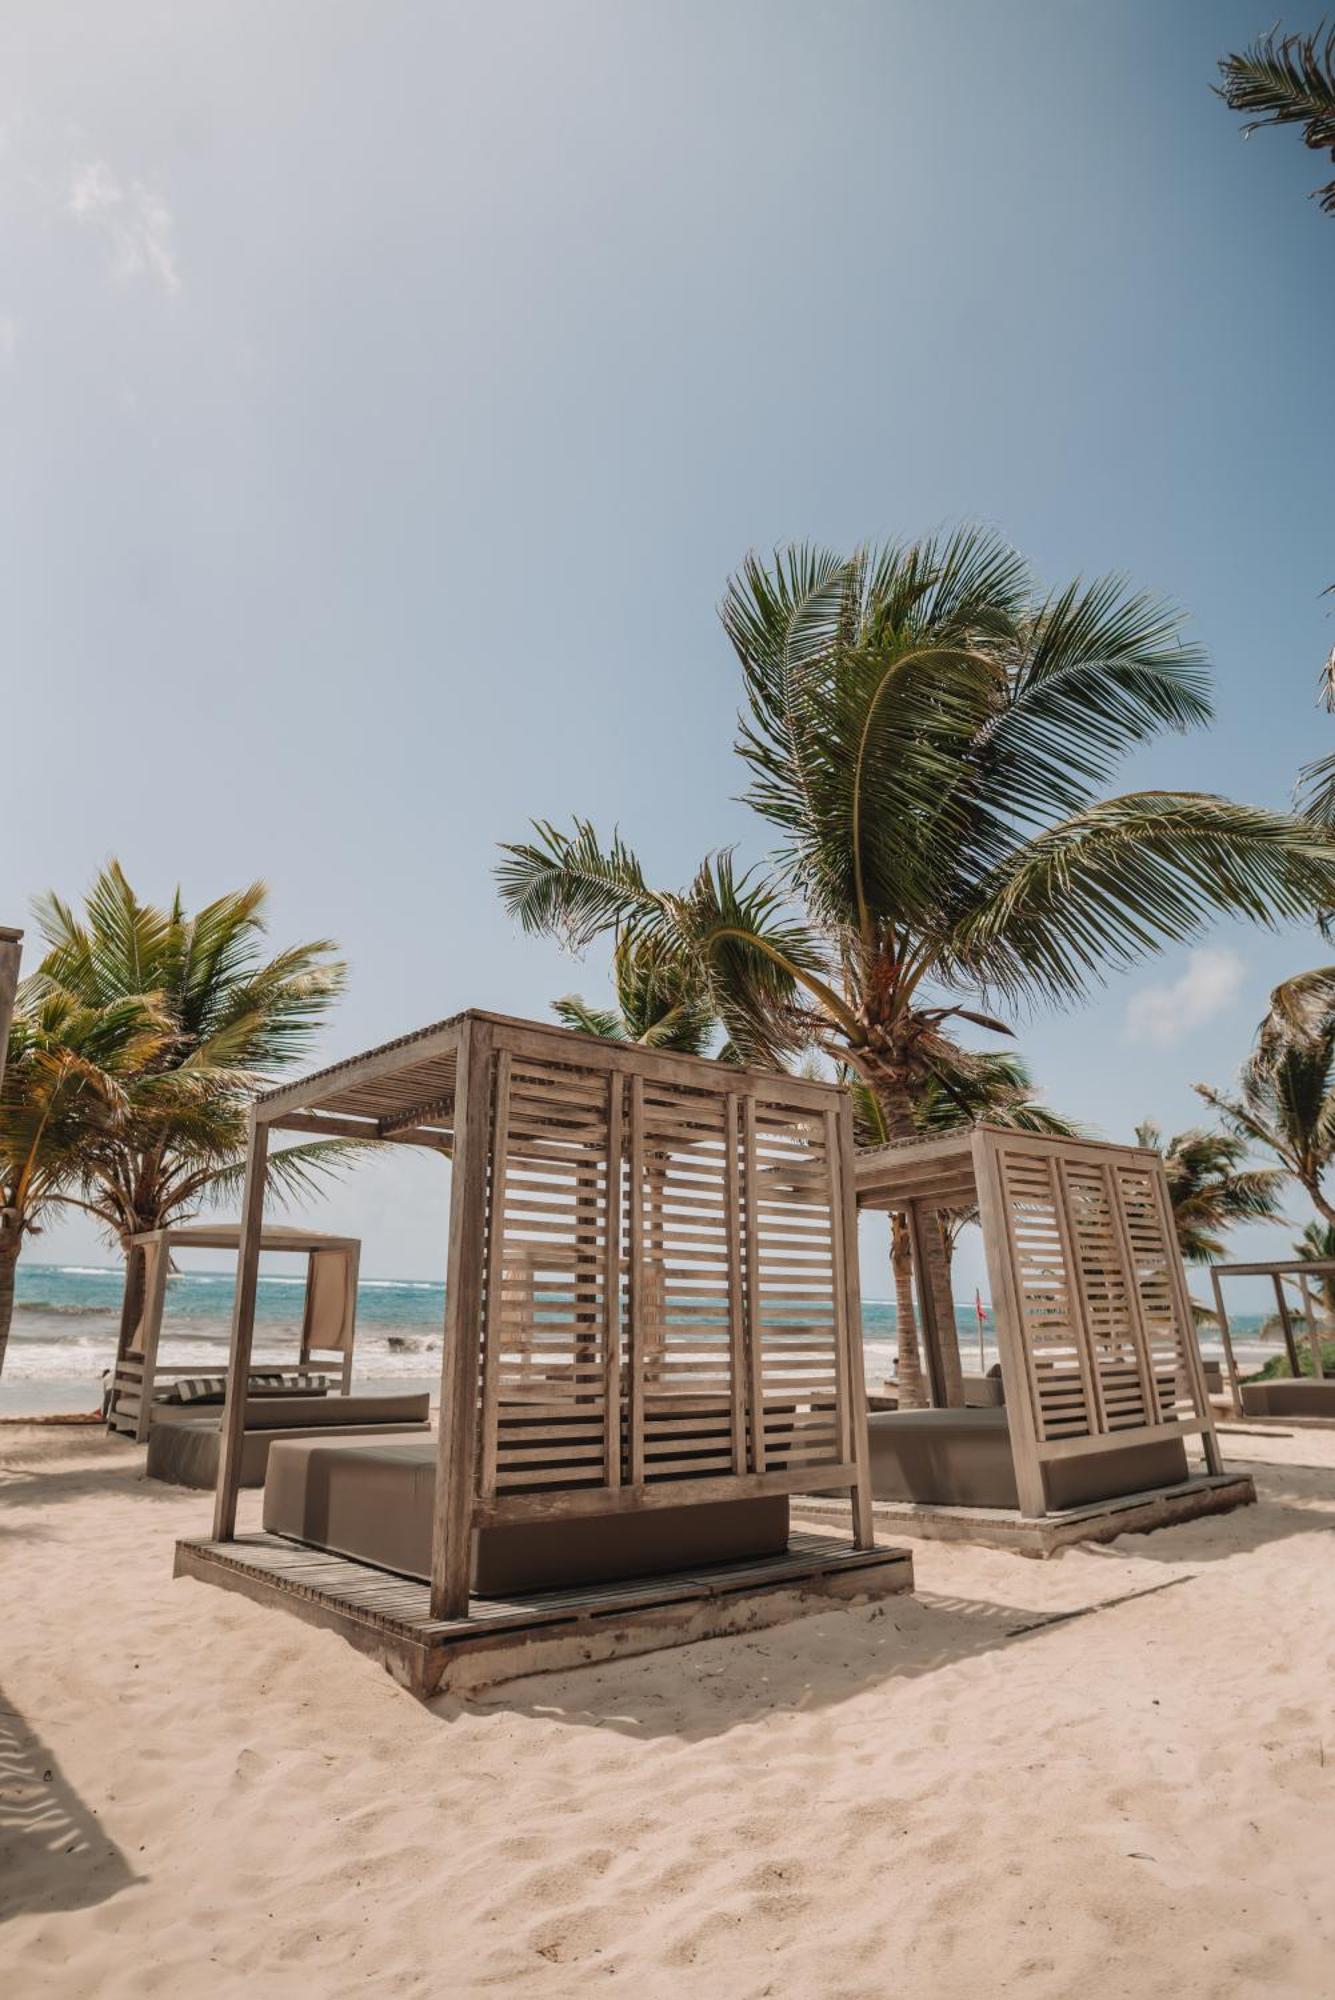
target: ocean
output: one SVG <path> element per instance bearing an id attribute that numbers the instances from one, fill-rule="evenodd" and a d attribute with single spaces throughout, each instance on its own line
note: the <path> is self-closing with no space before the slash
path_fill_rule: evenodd
<path id="1" fill-rule="evenodd" d="M 49 1265 L 26 1260 L 17 1267 L 15 1312 L 0 1389 L 0 1415 L 89 1410 L 100 1406 L 102 1373 L 114 1361 L 122 1288 L 121 1266 Z M 365 1387 L 437 1388 L 445 1286 L 426 1280 L 363 1280 L 359 1287 L 354 1381 Z M 183 1270 L 170 1276 L 160 1360 L 196 1365 L 203 1373 L 226 1363 L 234 1281 L 226 1271 Z M 305 1276 L 263 1276 L 258 1283 L 255 1360 L 295 1361 Z M 894 1367 L 895 1314 L 892 1302 L 865 1297 L 862 1306 L 867 1382 L 875 1391 Z M 997 1358 L 990 1316 L 985 1320 L 981 1343 L 973 1304 L 956 1306 L 965 1370 L 989 1366 Z M 1235 1323 L 1235 1335 L 1252 1348 L 1260 1317 L 1243 1315 Z M 1218 1340 L 1207 1333 L 1201 1343 L 1206 1354 L 1218 1354 Z"/>

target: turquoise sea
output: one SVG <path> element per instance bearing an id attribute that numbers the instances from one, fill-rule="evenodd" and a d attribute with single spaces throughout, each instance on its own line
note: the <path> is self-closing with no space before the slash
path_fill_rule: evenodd
<path id="1" fill-rule="evenodd" d="M 89 1409 L 100 1403 L 102 1371 L 114 1360 L 122 1286 L 120 1266 L 50 1265 L 24 1259 L 17 1271 L 15 1314 L 0 1389 L 0 1414 Z M 355 1380 L 436 1389 L 445 1286 L 428 1280 L 364 1280 L 359 1287 Z M 226 1361 L 234 1281 L 227 1271 L 184 1270 L 170 1277 L 161 1359 L 209 1368 Z M 262 1275 L 258 1292 L 256 1360 L 293 1360 L 298 1346 L 303 1277 Z M 862 1306 L 868 1385 L 875 1390 L 892 1371 L 895 1315 L 892 1303 L 867 1297 Z M 958 1305 L 957 1319 L 966 1369 L 995 1360 L 990 1316 L 984 1320 L 981 1345 L 975 1307 Z M 1259 1321 L 1250 1316 L 1237 1322 L 1240 1335 L 1253 1334 Z"/>

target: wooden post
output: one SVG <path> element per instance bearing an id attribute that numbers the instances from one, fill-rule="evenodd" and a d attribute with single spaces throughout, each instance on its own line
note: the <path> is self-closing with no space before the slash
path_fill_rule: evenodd
<path id="1" fill-rule="evenodd" d="M 614 1070 L 607 1079 L 607 1140 L 605 1164 L 605 1198 L 603 1224 L 603 1376 L 604 1480 L 610 1489 L 621 1485 L 623 1447 L 621 1371 L 622 1325 L 622 1186 L 624 1078 Z"/>
<path id="2" fill-rule="evenodd" d="M 826 1113 L 827 1169 L 830 1176 L 832 1260 L 836 1276 L 835 1295 L 841 1309 L 837 1337 L 839 1350 L 844 1356 L 839 1432 L 841 1455 L 856 1465 L 856 1476 L 851 1492 L 854 1546 L 863 1550 L 875 1545 L 874 1514 L 870 1478 L 857 1212 L 853 1173 L 854 1137 L 851 1098 L 844 1092 L 837 1115 Z"/>
<path id="3" fill-rule="evenodd" d="M 909 1201 L 905 1210 L 910 1239 L 915 1286 L 933 1408 L 948 1408 L 948 1386 L 946 1366 L 938 1324 L 935 1293 L 928 1264 L 928 1254 L 923 1216 L 918 1201 Z"/>
<path id="4" fill-rule="evenodd" d="M 512 1056 L 506 1049 L 497 1054 L 495 1066 L 495 1110 L 493 1130 L 488 1256 L 482 1360 L 480 1471 L 478 1490 L 483 1497 L 493 1498 L 497 1487 L 499 1432 L 499 1370 L 501 1349 L 506 1337 L 504 1313 L 506 1282 L 505 1259 L 505 1211 L 507 1194 Z M 530 1314 L 525 1332 L 531 1336 L 533 1322 Z"/>
<path id="5" fill-rule="evenodd" d="M 249 1121 L 249 1137 L 227 1383 L 221 1425 L 219 1473 L 215 1499 L 213 1540 L 225 1542 L 234 1538 L 238 1495 L 241 1477 L 249 1369 L 252 1350 L 261 1235 L 267 1175 L 268 1128 L 251 1110 Z"/>
<path id="6" fill-rule="evenodd" d="M 1231 1337 L 1231 1329 L 1223 1300 L 1222 1287 L 1218 1270 L 1211 1267 L 1211 1282 L 1222 1339 L 1233 1415 L 1238 1418 L 1242 1413 L 1239 1375 Z"/>
<path id="7" fill-rule="evenodd" d="M 1302 1300 L 1308 1343 L 1313 1363 L 1314 1379 L 1324 1379 L 1324 1370 L 1321 1335 L 1313 1305 L 1310 1281 L 1305 1274 L 1300 1274 L 1298 1281 Z"/>
<path id="8" fill-rule="evenodd" d="M 158 1236 L 151 1280 L 145 1290 L 142 1321 L 144 1336 L 141 1346 L 142 1366 L 140 1401 L 135 1433 L 136 1444 L 146 1442 L 149 1434 L 159 1341 L 165 1303 L 165 1291 L 170 1262 L 170 1237 L 164 1232 Z"/>
<path id="9" fill-rule="evenodd" d="M 1278 1273 L 1271 1273 L 1276 1303 L 1292 1377 L 1296 1380 L 1301 1374 L 1299 1358 L 1288 1303 L 1284 1293 L 1282 1279 Z"/>
<path id="10" fill-rule="evenodd" d="M 1029 1363 L 1006 1216 L 1001 1194 L 999 1159 L 989 1132 L 979 1130 L 971 1140 L 981 1226 L 990 1285 L 1020 1513 L 1038 1519 L 1047 1513 L 1046 1494 L 1039 1451 L 1037 1403 Z"/>
<path id="11" fill-rule="evenodd" d="M 644 1230 L 645 1168 L 643 1081 L 639 1074 L 632 1074 L 629 1083 L 629 1150 L 627 1200 L 628 1247 L 627 1395 L 625 1399 L 627 1431 L 626 1455 L 628 1483 L 635 1488 L 644 1483 L 644 1385 L 647 1311 Z"/>
<path id="12" fill-rule="evenodd" d="M 350 1289 L 351 1305 L 351 1318 L 348 1330 L 347 1344 L 343 1358 L 341 1376 L 341 1394 L 350 1394 L 352 1383 L 353 1355 L 356 1337 L 360 1256 L 360 1241 L 356 1241 L 349 1252 L 347 1281 Z"/>
<path id="13" fill-rule="evenodd" d="M 1192 1301 L 1178 1244 L 1165 1172 L 1162 1163 L 1155 1163 L 1150 1171 L 1176 1316 L 1181 1325 L 1181 1344 L 1187 1363 L 1188 1384 L 1196 1414 L 1205 1424 L 1200 1439 L 1208 1473 L 1218 1476 L 1224 1472 L 1223 1458 L 1206 1385 Z"/>
<path id="14" fill-rule="evenodd" d="M 725 1169 L 725 1217 L 727 1245 L 729 1368 L 733 1471 L 741 1476 L 747 1469 L 748 1346 L 746 1332 L 746 1309 L 743 1288 L 742 1201 L 738 1096 L 729 1092 L 724 1101 Z"/>
<path id="15" fill-rule="evenodd" d="M 433 1619 L 466 1618 L 469 1607 L 483 1281 L 486 1238 L 492 1067 L 492 1029 L 488 1023 L 469 1018 L 463 1026 L 457 1054 L 453 1154 L 437 1462 L 433 1524 L 430 1614 Z"/>
<path id="16" fill-rule="evenodd" d="M 763 1365 L 763 1297 L 760 1284 L 761 1268 L 759 1225 L 759 1188 L 755 1099 L 748 1093 L 742 1105 L 743 1157 L 742 1198 L 745 1254 L 744 1291 L 752 1471 L 763 1472 L 767 1466 Z"/>

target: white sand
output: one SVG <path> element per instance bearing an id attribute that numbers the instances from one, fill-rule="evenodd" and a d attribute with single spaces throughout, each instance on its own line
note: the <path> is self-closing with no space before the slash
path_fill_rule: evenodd
<path id="1" fill-rule="evenodd" d="M 8 1995 L 560 1995 L 824 1996 L 836 2000 L 1022 1994 L 1033 2000 L 1335 1993 L 1335 1433 L 1227 1443 L 1259 1468 L 1264 1504 L 1239 1514 L 1038 1563 L 993 1552 L 917 1544 L 919 1597 L 871 1610 L 831 1611 L 761 1634 L 509 1685 L 482 1706 L 420 1705 L 335 1636 L 170 1573 L 173 1537 L 206 1529 L 206 1500 L 144 1483 L 141 1452 L 89 1432 L 1 1428 L 0 1441 L 0 1883 L 0 1989 Z M 1127 1601 L 1047 1626 L 1035 1620 L 1121 1598 Z"/>

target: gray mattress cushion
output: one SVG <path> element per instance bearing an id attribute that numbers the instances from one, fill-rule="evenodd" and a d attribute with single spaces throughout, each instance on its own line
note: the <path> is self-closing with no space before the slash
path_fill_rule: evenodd
<path id="1" fill-rule="evenodd" d="M 245 1430 L 276 1429 L 298 1430 L 305 1425 L 327 1429 L 343 1426 L 362 1428 L 378 1423 L 427 1422 L 430 1412 L 429 1392 L 373 1394 L 247 1396 Z M 185 1406 L 154 1406 L 153 1425 L 204 1421 L 219 1424 L 222 1410 Z"/>
<path id="2" fill-rule="evenodd" d="M 1019 1503 L 1011 1452 L 1007 1409 L 1003 1407 L 876 1413 L 869 1417 L 870 1462 L 873 1496 L 878 1499 L 947 1505 L 1016 1509 Z M 1185 1448 L 1181 1438 L 1163 1442 L 1116 1445 L 1044 1465 L 1047 1506 L 1055 1510 L 1068 1509 L 1180 1483 L 1189 1476 Z"/>
<path id="3" fill-rule="evenodd" d="M 473 1587 L 478 1594 L 492 1597 L 545 1588 L 560 1588 L 778 1553 L 788 1547 L 788 1497 L 781 1495 L 484 1527 L 474 1534 Z M 366 1437 L 352 1441 L 276 1441 L 269 1454 L 262 1519 L 266 1530 L 424 1581 L 429 1576 L 436 1455 L 435 1439 L 384 1441 Z"/>
<path id="4" fill-rule="evenodd" d="M 1245 1383 L 1241 1387 L 1242 1410 L 1247 1415 L 1288 1417 L 1335 1418 L 1335 1379 L 1294 1378 L 1275 1378 L 1262 1382 Z"/>

